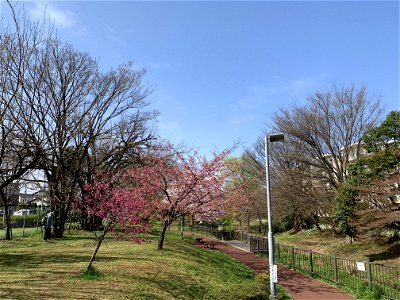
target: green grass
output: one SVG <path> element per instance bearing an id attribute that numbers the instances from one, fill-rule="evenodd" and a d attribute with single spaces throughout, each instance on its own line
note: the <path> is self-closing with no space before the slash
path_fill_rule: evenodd
<path id="1" fill-rule="evenodd" d="M 39 231 L 30 229 L 25 231 L 26 237 L 21 237 L 19 230 L 14 230 L 14 240 L 10 241 L 0 240 L 0 299 L 267 299 L 268 289 L 263 280 L 255 279 L 252 270 L 219 251 L 212 251 L 194 246 L 190 239 L 180 243 L 178 233 L 168 233 L 164 251 L 157 250 L 157 243 L 152 235 L 147 241 L 137 245 L 125 240 L 115 240 L 109 235 L 101 247 L 93 265 L 94 269 L 85 273 L 85 269 L 96 244 L 93 234 L 82 231 L 67 233 L 63 239 L 44 241 Z"/>

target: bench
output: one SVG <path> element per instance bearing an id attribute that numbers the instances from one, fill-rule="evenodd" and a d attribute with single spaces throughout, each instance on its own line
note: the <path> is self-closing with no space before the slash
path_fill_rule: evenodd
<path id="1" fill-rule="evenodd" d="M 195 240 L 196 243 L 203 243 L 203 238 L 201 237 L 196 237 Z"/>
<path id="2" fill-rule="evenodd" d="M 213 249 L 217 249 L 215 247 L 215 243 L 211 242 L 205 242 L 204 245 L 205 248 Z"/>

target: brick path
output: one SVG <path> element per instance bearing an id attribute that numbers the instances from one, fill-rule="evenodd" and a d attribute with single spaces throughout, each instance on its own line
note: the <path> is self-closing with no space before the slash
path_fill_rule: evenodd
<path id="1" fill-rule="evenodd" d="M 320 300 L 331 299 L 339 300 L 344 299 L 355 299 L 355 298 L 333 286 L 315 279 L 307 277 L 301 274 L 295 272 L 281 265 L 278 265 L 278 283 L 288 291 L 294 299 L 316 299 Z M 238 241 L 230 242 L 232 245 L 208 236 L 202 236 L 206 242 L 211 240 L 215 245 L 216 249 L 224 252 L 248 266 L 257 272 L 268 272 L 268 260 L 257 255 L 240 248 L 245 248 L 249 245 Z M 196 236 L 200 236 L 197 233 Z"/>

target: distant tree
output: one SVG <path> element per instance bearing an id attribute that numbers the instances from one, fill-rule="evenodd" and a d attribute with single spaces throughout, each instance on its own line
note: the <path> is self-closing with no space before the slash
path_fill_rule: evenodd
<path id="1" fill-rule="evenodd" d="M 367 132 L 363 139 L 365 145 L 366 150 L 370 153 L 375 153 L 385 149 L 390 148 L 395 149 L 399 147 L 400 139 L 400 111 L 391 111 L 387 116 L 385 120 L 378 126 L 374 128 Z"/>
<path id="2" fill-rule="evenodd" d="M 365 142 L 364 146 L 369 154 L 359 158 L 351 163 L 348 168 L 349 176 L 338 195 L 337 204 L 335 208 L 335 215 L 341 225 L 341 232 L 351 237 L 357 231 L 357 222 L 359 219 L 359 211 L 366 213 L 371 210 L 369 214 L 373 214 L 376 219 L 380 215 L 381 222 L 374 222 L 375 230 L 392 227 L 400 229 L 399 215 L 400 205 L 398 199 L 400 195 L 400 174 L 399 170 L 400 164 L 400 112 L 392 111 L 380 125 L 368 131 L 365 135 L 363 141 Z"/>
<path id="3" fill-rule="evenodd" d="M 160 146 L 147 156 L 145 163 L 142 167 L 129 169 L 126 174 L 136 186 L 136 192 L 144 195 L 147 200 L 151 202 L 151 206 L 153 210 L 153 216 L 162 220 L 162 224 L 158 244 L 159 249 L 163 249 L 165 234 L 167 229 L 175 220 L 189 215 L 206 220 L 214 219 L 222 215 L 224 208 L 224 183 L 225 177 L 224 172 L 224 159 L 228 156 L 229 150 L 216 154 L 209 160 L 204 157 L 200 157 L 196 152 L 186 153 L 177 149 L 171 144 L 167 143 L 167 145 Z"/>
<path id="4" fill-rule="evenodd" d="M 224 163 L 229 170 L 229 174 L 225 180 L 224 187 L 228 192 L 224 194 L 228 204 L 221 219 L 224 223 L 228 220 L 238 220 L 242 223 L 246 219 L 247 213 L 245 213 L 249 210 L 247 192 L 246 190 L 242 190 L 237 188 L 239 186 L 243 186 L 245 181 L 242 175 L 242 170 L 241 166 L 242 162 L 241 158 L 229 157 L 225 159 Z"/>
<path id="5" fill-rule="evenodd" d="M 238 191 L 245 194 L 244 202 L 241 207 L 238 207 L 238 213 L 242 220 L 242 221 L 247 223 L 248 230 L 250 230 L 250 222 L 254 220 L 258 220 L 258 233 L 266 233 L 266 226 L 263 225 L 263 220 L 267 219 L 267 205 L 265 185 L 265 165 L 263 160 L 256 156 L 254 152 L 248 149 L 247 149 L 241 157 L 241 162 L 240 183 Z"/>
<path id="6" fill-rule="evenodd" d="M 285 150 L 278 156 L 282 161 L 280 169 L 276 174 L 281 182 L 282 197 L 296 201 L 297 195 L 305 195 L 299 198 L 303 203 L 307 200 L 312 209 L 312 217 L 320 219 L 335 227 L 335 221 L 332 216 L 336 193 L 347 176 L 347 167 L 350 161 L 360 156 L 362 149 L 361 144 L 362 138 L 366 132 L 375 126 L 379 120 L 382 111 L 379 99 L 373 99 L 367 96 L 366 88 L 357 89 L 353 86 L 341 88 L 334 86 L 326 92 L 318 92 L 308 98 L 305 105 L 295 105 L 289 108 L 283 108 L 273 116 L 273 124 L 272 129 L 276 132 L 281 132 L 285 134 Z M 292 180 L 293 176 L 297 176 L 298 180 Z"/>
<path id="7" fill-rule="evenodd" d="M 334 226 L 329 215 L 331 207 L 331 200 L 335 192 L 327 184 L 320 184 L 319 180 L 312 176 L 303 176 L 310 173 L 310 166 L 302 162 L 303 152 L 298 150 L 295 146 L 286 140 L 284 143 L 275 143 L 271 144 L 270 155 L 271 167 L 270 165 L 271 179 L 271 187 L 274 200 L 272 204 L 274 209 L 275 223 L 282 230 L 292 229 L 296 232 L 314 225 L 321 231 L 324 231 L 320 225 L 321 218 L 326 223 Z"/>
<path id="8" fill-rule="evenodd" d="M 315 213 L 316 209 L 314 201 L 316 187 L 312 187 L 309 182 L 301 175 L 305 166 L 296 162 L 301 153 L 297 154 L 295 150 L 290 144 L 284 143 L 272 143 L 270 146 L 270 178 L 272 198 L 273 218 L 273 224 L 281 229 L 288 229 L 292 228 L 297 231 L 307 226 L 312 222 L 318 226 L 318 218 Z M 242 158 L 244 162 L 243 167 L 243 172 L 253 178 L 253 182 L 258 184 L 250 195 L 251 203 L 249 212 L 251 215 L 250 220 L 258 219 L 261 229 L 261 220 L 266 218 L 267 206 L 266 208 L 265 170 L 264 136 L 253 145 L 252 149 L 247 149 Z M 322 208 L 324 204 L 324 198 L 317 202 Z"/>

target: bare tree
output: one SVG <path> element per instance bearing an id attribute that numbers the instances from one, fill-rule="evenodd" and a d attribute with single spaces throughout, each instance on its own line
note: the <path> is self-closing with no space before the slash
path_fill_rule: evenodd
<path id="1" fill-rule="evenodd" d="M 40 153 L 29 141 L 25 133 L 21 128 L 21 122 L 24 117 L 18 105 L 24 84 L 23 78 L 28 71 L 30 60 L 35 59 L 35 47 L 41 42 L 44 32 L 39 25 L 27 22 L 22 18 L 23 22 L 16 21 L 19 19 L 20 13 L 7 1 L 9 7 L 11 11 L 12 20 L 8 23 L 2 21 L 0 29 L 0 205 L 4 207 L 4 218 L 6 230 L 6 239 L 11 239 L 12 236 L 11 231 L 10 212 L 9 207 L 17 204 L 19 189 L 19 180 L 32 168 L 37 165 L 39 159 Z"/>
<path id="2" fill-rule="evenodd" d="M 362 154 L 361 140 L 365 133 L 377 124 L 381 116 L 380 98 L 374 99 L 367 96 L 365 87 L 358 89 L 353 86 L 341 88 L 334 85 L 326 92 L 318 92 L 308 98 L 305 105 L 295 105 L 289 108 L 283 108 L 273 116 L 273 130 L 285 134 L 285 149 L 280 148 L 280 155 L 281 163 L 278 177 L 281 181 L 280 186 L 288 189 L 283 196 L 287 198 L 292 197 L 292 201 L 296 201 L 297 195 L 304 195 L 301 201 L 309 201 L 316 214 L 332 224 L 331 214 L 332 206 L 336 192 L 347 175 L 346 167 L 351 160 Z"/>
<path id="3" fill-rule="evenodd" d="M 155 117 L 156 113 L 142 113 L 142 109 L 147 105 L 145 99 L 149 92 L 141 84 L 141 78 L 145 72 L 134 70 L 131 64 L 121 66 L 116 70 L 101 74 L 95 61 L 86 54 L 77 52 L 67 45 L 61 45 L 58 41 L 50 40 L 46 45 L 46 51 L 41 65 L 45 67 L 45 79 L 42 83 L 42 90 L 34 94 L 29 90 L 25 97 L 27 106 L 37 108 L 34 117 L 30 117 L 31 122 L 27 127 L 32 129 L 38 126 L 42 128 L 41 134 L 30 135 L 34 143 L 44 139 L 45 143 L 40 144 L 45 154 L 39 165 L 45 172 L 48 180 L 54 215 L 55 237 L 62 236 L 67 213 L 70 208 L 71 200 L 76 197 L 78 183 L 80 179 L 79 175 L 86 158 L 95 155 L 89 151 L 96 151 L 97 146 L 107 140 L 113 142 L 108 150 L 113 150 L 123 144 L 124 149 L 114 152 L 108 151 L 103 157 L 112 159 L 111 164 L 115 164 L 117 154 L 120 160 L 126 152 L 136 144 L 141 144 L 151 137 L 143 130 L 147 121 Z M 121 139 L 127 135 L 115 136 L 116 132 L 121 129 L 122 119 L 125 115 L 131 120 L 132 124 L 128 134 L 129 140 L 125 141 Z M 72 147 L 74 151 L 75 168 L 68 173 L 64 171 L 72 166 L 66 155 L 66 151 Z M 136 130 L 140 126 L 140 132 Z M 131 143 L 130 147 L 125 143 Z"/>
<path id="4" fill-rule="evenodd" d="M 292 228 L 299 230 L 312 219 L 317 225 L 318 223 L 314 213 L 315 209 L 310 199 L 314 199 L 313 195 L 313 189 L 310 188 L 310 184 L 301 176 L 302 165 L 297 163 L 290 156 L 295 154 L 289 144 L 283 143 L 274 143 L 270 145 L 270 174 L 271 190 L 273 198 L 272 205 L 274 211 L 273 216 L 273 223 L 280 226 L 283 229 Z M 252 149 L 247 149 L 243 157 L 243 172 L 253 178 L 257 178 L 258 186 L 249 193 L 251 201 L 251 206 L 245 212 L 251 220 L 258 219 L 260 224 L 260 228 L 262 228 L 261 218 L 265 218 L 267 210 L 266 204 L 265 183 L 265 165 L 264 138 L 259 138 L 257 142 L 253 145 Z M 323 206 L 323 200 L 318 204 Z"/>
<path id="5" fill-rule="evenodd" d="M 13 62 L 6 67 L 9 74 L 7 91 L 15 90 L 13 108 L 18 114 L 18 131 L 26 138 L 26 144 L 40 156 L 38 167 L 43 170 L 47 178 L 53 215 L 54 237 L 63 236 L 65 222 L 73 199 L 79 198 L 79 184 L 88 179 L 94 169 L 105 163 L 115 167 L 132 151 L 152 139 L 152 131 L 148 124 L 157 116 L 157 112 L 145 110 L 148 105 L 147 97 L 151 91 L 143 85 L 141 81 L 145 70 L 136 70 L 131 62 L 105 73 L 101 72 L 97 61 L 91 58 L 88 54 L 77 51 L 70 45 L 61 42 L 46 26 L 33 24 L 27 18 L 14 15 L 14 26 L 4 32 L 10 36 L 17 35 L 17 39 L 3 39 L 7 50 L 7 59 Z M 101 146 L 108 144 L 107 150 L 103 147 L 101 156 L 97 155 Z"/>

